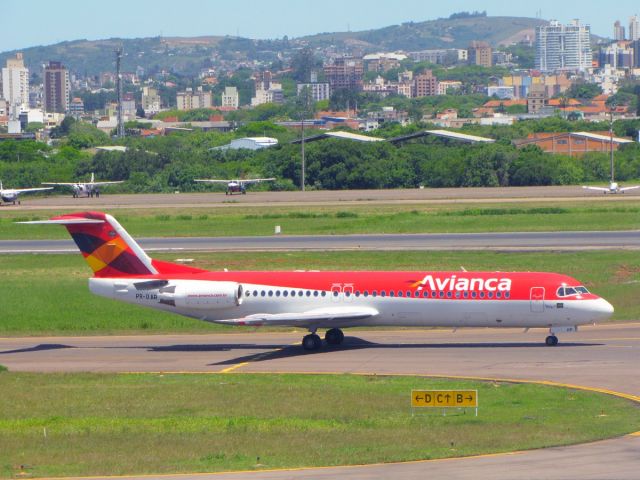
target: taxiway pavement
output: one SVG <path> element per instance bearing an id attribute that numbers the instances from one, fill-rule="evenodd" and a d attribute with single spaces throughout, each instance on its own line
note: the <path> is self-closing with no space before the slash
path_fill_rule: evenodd
<path id="1" fill-rule="evenodd" d="M 88 209 L 109 211 L 122 208 L 134 209 L 165 208 L 196 208 L 200 207 L 217 208 L 239 206 L 248 207 L 257 206 L 298 206 L 370 204 L 410 204 L 524 202 L 544 202 L 548 203 L 585 200 L 594 201 L 609 201 L 640 200 L 640 190 L 633 190 L 624 194 L 608 195 L 582 189 L 578 186 L 544 186 L 540 187 L 501 187 L 443 188 L 367 190 L 340 190 L 336 191 L 320 190 L 272 192 L 249 191 L 246 195 L 236 195 L 228 196 L 219 191 L 203 193 L 131 194 L 110 194 L 106 189 L 104 194 L 97 198 L 74 198 L 70 195 L 61 195 L 37 197 L 21 197 L 22 205 L 4 205 L 2 209 L 39 210 L 51 210 Z"/>
<path id="2" fill-rule="evenodd" d="M 390 234 L 324 235 L 292 236 L 284 235 L 245 237 L 183 237 L 141 238 L 137 240 L 144 249 L 150 251 L 232 251 L 359 250 L 450 250 L 454 249 L 529 250 L 569 250 L 621 248 L 640 249 L 640 231 L 627 231 L 532 232 L 432 234 Z M 0 253 L 77 253 L 77 248 L 71 238 L 62 240 L 0 240 Z"/>
<path id="3" fill-rule="evenodd" d="M 637 373 L 640 356 L 640 323 L 628 324 L 607 324 L 582 328 L 578 333 L 562 335 L 558 347 L 544 347 L 544 331 L 532 330 L 527 333 L 511 329 L 463 329 L 454 333 L 447 330 L 389 330 L 348 331 L 344 346 L 307 353 L 298 344 L 304 332 L 261 333 L 253 332 L 207 335 L 167 335 L 90 337 L 0 338 L 0 362 L 14 371 L 64 372 L 277 372 L 434 375 L 441 376 L 547 381 L 620 392 L 640 400 L 640 377 Z M 278 479 L 343 478 L 351 479 L 398 478 L 414 479 L 435 478 L 470 479 L 629 479 L 640 478 L 640 435 L 629 436 L 588 444 L 471 458 L 363 466 L 184 476 L 161 476 L 165 479 Z"/>

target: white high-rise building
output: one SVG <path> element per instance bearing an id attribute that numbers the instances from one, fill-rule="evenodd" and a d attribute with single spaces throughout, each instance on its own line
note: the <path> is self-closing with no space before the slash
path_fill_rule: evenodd
<path id="1" fill-rule="evenodd" d="M 590 41 L 590 26 L 580 24 L 579 20 L 574 20 L 570 25 L 563 25 L 553 19 L 547 26 L 540 26 L 536 28 L 536 52 L 535 63 L 536 69 L 547 72 L 562 70 L 586 70 L 592 67 L 592 53 Z"/>
<path id="2" fill-rule="evenodd" d="M 630 16 L 629 25 L 629 40 L 634 41 L 640 39 L 640 18 L 636 15 Z"/>
<path id="3" fill-rule="evenodd" d="M 233 86 L 231 87 L 227 86 L 222 94 L 221 105 L 224 108 L 230 108 L 237 109 L 239 106 L 239 96 L 237 88 Z"/>
<path id="4" fill-rule="evenodd" d="M 22 53 L 17 53 L 15 59 L 7 59 L 6 63 L 6 67 L 2 68 L 2 90 L 1 95 L 8 103 L 9 115 L 11 119 L 17 119 L 20 111 L 29 107 L 29 71 L 24 65 Z"/>

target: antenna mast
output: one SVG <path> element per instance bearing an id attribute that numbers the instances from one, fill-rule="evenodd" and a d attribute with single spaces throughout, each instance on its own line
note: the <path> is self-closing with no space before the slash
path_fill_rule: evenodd
<path id="1" fill-rule="evenodd" d="M 116 57 L 116 75 L 117 105 L 117 129 L 116 136 L 119 138 L 123 138 L 125 135 L 123 117 L 122 103 L 123 97 L 123 93 L 121 71 L 121 60 L 123 51 L 122 47 L 118 47 L 115 51 Z"/>

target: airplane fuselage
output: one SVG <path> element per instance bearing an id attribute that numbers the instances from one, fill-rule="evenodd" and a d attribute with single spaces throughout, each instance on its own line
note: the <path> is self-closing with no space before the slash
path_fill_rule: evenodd
<path id="1" fill-rule="evenodd" d="M 226 272 L 208 273 L 181 278 L 156 276 L 140 278 L 90 278 L 90 288 L 95 294 L 212 322 L 223 322 L 227 319 L 242 318 L 257 314 L 303 313 L 319 309 L 343 308 L 370 309 L 376 313 L 368 318 L 334 322 L 323 321 L 304 325 L 311 328 L 394 325 L 401 326 L 500 327 L 549 327 L 574 326 L 591 323 L 609 317 L 613 308 L 606 301 L 590 293 L 557 295 L 563 285 L 577 285 L 576 281 L 563 275 L 542 273 L 450 272 Z"/>

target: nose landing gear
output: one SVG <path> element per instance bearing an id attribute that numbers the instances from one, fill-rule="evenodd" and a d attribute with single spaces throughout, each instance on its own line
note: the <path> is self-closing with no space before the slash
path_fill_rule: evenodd
<path id="1" fill-rule="evenodd" d="M 558 340 L 557 336 L 553 335 L 548 335 L 545 340 L 545 344 L 548 346 L 555 346 L 558 344 Z"/>

